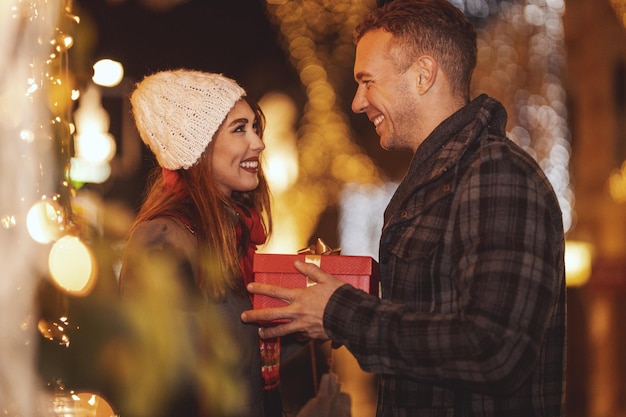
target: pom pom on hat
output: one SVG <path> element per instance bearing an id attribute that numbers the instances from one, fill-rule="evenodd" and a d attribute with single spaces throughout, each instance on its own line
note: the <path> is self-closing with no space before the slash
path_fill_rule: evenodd
<path id="1" fill-rule="evenodd" d="M 233 80 L 218 74 L 180 69 L 155 73 L 144 78 L 137 86 L 130 99 L 137 128 L 142 139 L 155 155 L 160 166 L 172 170 L 187 169 L 197 162 L 218 129 L 236 102 L 247 93 Z"/>

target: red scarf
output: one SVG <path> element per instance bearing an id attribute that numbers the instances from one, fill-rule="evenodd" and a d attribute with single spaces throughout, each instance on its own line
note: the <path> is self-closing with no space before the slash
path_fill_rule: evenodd
<path id="1" fill-rule="evenodd" d="M 175 195 L 180 198 L 183 198 L 187 193 L 182 183 L 179 178 L 178 171 L 173 171 L 162 167 L 163 187 L 164 191 Z"/>
<path id="2" fill-rule="evenodd" d="M 240 261 L 244 281 L 246 285 L 253 281 L 253 258 L 258 245 L 265 243 L 266 237 L 265 231 L 261 221 L 260 215 L 256 209 L 252 208 L 246 208 L 236 205 L 235 207 L 237 211 L 238 217 L 242 219 L 246 227 L 249 234 L 247 248 L 244 248 L 244 254 Z M 243 233 L 241 222 L 236 222 L 236 229 L 237 245 L 241 244 Z"/>
<path id="3" fill-rule="evenodd" d="M 248 245 L 243 256 L 240 261 L 244 282 L 247 284 L 253 280 L 253 257 L 257 249 L 257 245 L 263 244 L 266 239 L 265 231 L 259 214 L 257 210 L 253 208 L 244 208 L 236 206 L 237 211 L 239 216 L 243 221 L 249 232 L 249 238 Z M 264 381 L 264 390 L 269 390 L 277 388 L 279 383 L 280 349 L 280 338 L 264 339 L 259 337 L 259 343 L 261 358 L 262 370 L 262 374 Z M 237 222 L 236 227 L 237 241 L 239 245 L 242 239 L 243 233 L 241 222 Z"/>

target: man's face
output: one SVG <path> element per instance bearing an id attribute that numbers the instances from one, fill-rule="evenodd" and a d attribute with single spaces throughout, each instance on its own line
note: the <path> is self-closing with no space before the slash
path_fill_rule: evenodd
<path id="1" fill-rule="evenodd" d="M 380 28 L 366 33 L 357 44 L 354 71 L 354 76 L 358 86 L 352 104 L 352 110 L 356 113 L 365 113 L 370 121 L 374 124 L 376 131 L 380 137 L 380 144 L 385 149 L 408 149 L 415 151 L 416 147 L 414 138 L 417 133 L 416 128 L 419 121 L 419 114 L 416 110 L 416 100 L 418 96 L 414 79 L 413 65 L 401 73 L 390 54 L 392 35 Z"/>

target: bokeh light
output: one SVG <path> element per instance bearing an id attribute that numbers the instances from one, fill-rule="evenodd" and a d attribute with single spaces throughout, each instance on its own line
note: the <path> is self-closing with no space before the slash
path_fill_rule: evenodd
<path id="1" fill-rule="evenodd" d="M 570 134 L 567 124 L 566 92 L 561 81 L 565 66 L 564 29 L 561 20 L 566 7 L 563 0 L 522 0 L 515 2 L 491 2 L 483 0 L 458 0 L 452 2 L 462 9 L 477 23 L 478 41 L 478 61 L 473 80 L 472 94 L 486 93 L 501 100 L 509 115 L 507 127 L 509 137 L 535 158 L 546 174 L 554 189 L 561 207 L 565 232 L 574 228 L 574 198 L 569 171 L 569 162 L 571 157 Z"/>
<path id="2" fill-rule="evenodd" d="M 58 240 L 53 246 L 50 251 L 48 261 L 50 273 L 56 284 L 67 293 L 78 296 L 83 296 L 88 294 L 92 289 L 95 279 L 95 264 L 93 255 L 90 249 L 76 236 L 67 235 Z"/>
<path id="3" fill-rule="evenodd" d="M 124 76 L 124 70 L 123 66 L 120 62 L 109 59 L 101 59 L 94 64 L 93 67 L 94 73 L 92 79 L 95 84 L 105 87 L 113 87 L 119 85 Z"/>
<path id="4" fill-rule="evenodd" d="M 61 236 L 62 232 L 64 217 L 60 206 L 56 200 L 52 199 L 44 199 L 35 203 L 28 212 L 26 220 L 27 229 L 30 235 L 36 242 L 44 244 L 57 240 Z"/>
<path id="5" fill-rule="evenodd" d="M 263 154 L 264 170 L 273 195 L 277 196 L 291 187 L 297 181 L 299 168 L 297 161 L 297 134 L 295 130 L 296 118 L 296 110 L 295 103 L 287 95 L 280 93 L 267 93 L 259 102 L 266 116 L 266 126 L 264 134 L 264 140 L 267 146 Z"/>
<path id="6" fill-rule="evenodd" d="M 611 5 L 612 5 L 619 20 L 624 27 L 626 27 L 626 0 L 610 0 Z"/>
<path id="7" fill-rule="evenodd" d="M 55 416 L 80 417 L 114 417 L 117 415 L 108 402 L 100 395 L 88 392 L 78 392 L 70 391 L 66 393 L 62 392 L 56 394 L 53 400 L 53 411 Z"/>
<path id="8" fill-rule="evenodd" d="M 568 241 L 566 243 L 565 257 L 566 275 L 566 283 L 568 287 L 577 287 L 585 285 L 588 281 L 591 275 L 592 260 L 593 254 L 593 249 L 591 244 L 587 242 L 577 241 Z"/>
<path id="9" fill-rule="evenodd" d="M 619 169 L 615 169 L 611 174 L 608 181 L 608 190 L 611 197 L 615 202 L 622 204 L 626 203 L 626 162 L 624 162 Z"/>
<path id="10" fill-rule="evenodd" d="M 114 137 L 109 133 L 110 117 L 102 105 L 100 88 L 90 84 L 81 96 L 78 107 L 74 112 L 74 116 L 76 131 L 74 138 L 74 145 L 75 153 L 71 160 L 70 177 L 76 183 L 102 183 L 108 179 L 111 174 L 111 168 L 109 163 L 116 153 L 116 143 Z"/>

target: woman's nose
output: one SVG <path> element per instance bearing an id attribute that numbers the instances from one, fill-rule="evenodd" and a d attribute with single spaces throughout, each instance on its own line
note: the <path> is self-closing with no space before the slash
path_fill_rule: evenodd
<path id="1" fill-rule="evenodd" d="M 259 135 L 255 133 L 252 138 L 251 141 L 251 148 L 256 151 L 263 151 L 265 148 L 265 144 Z"/>

